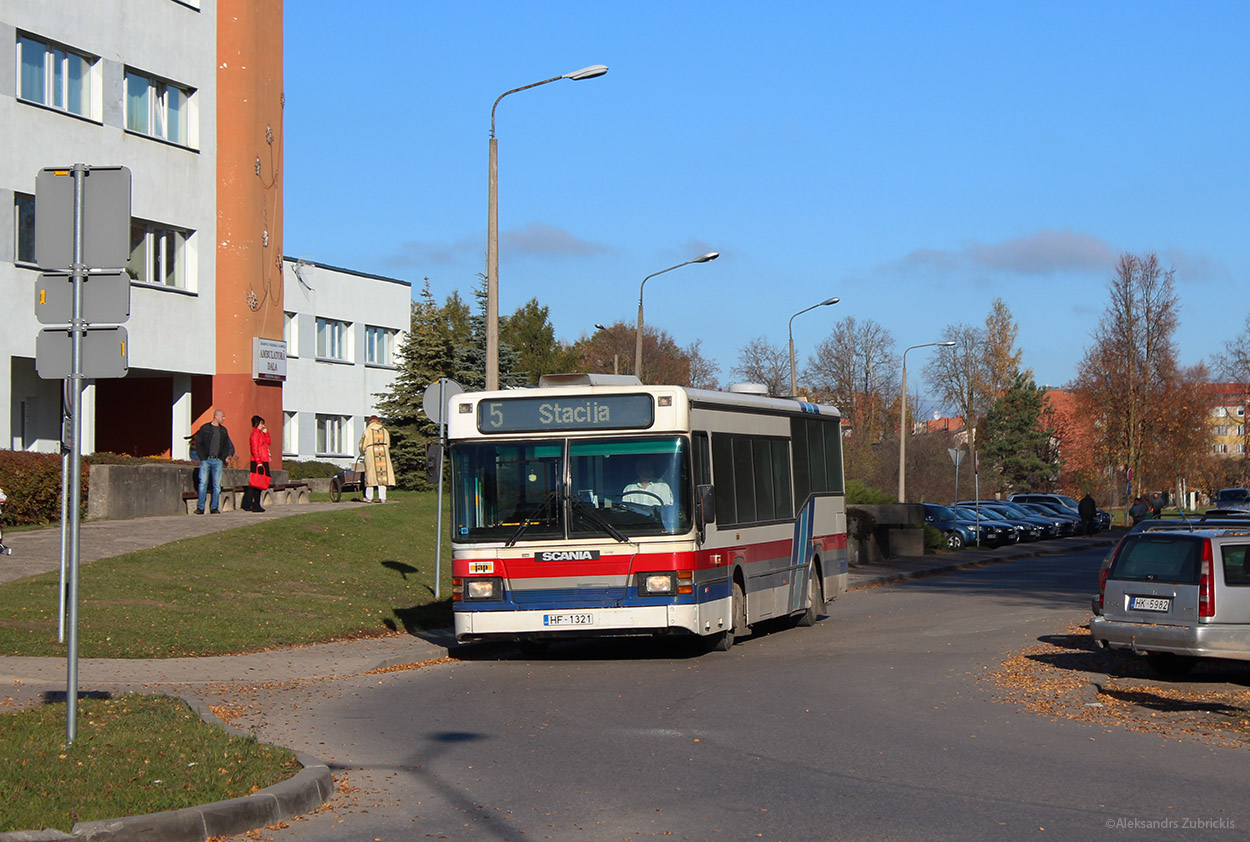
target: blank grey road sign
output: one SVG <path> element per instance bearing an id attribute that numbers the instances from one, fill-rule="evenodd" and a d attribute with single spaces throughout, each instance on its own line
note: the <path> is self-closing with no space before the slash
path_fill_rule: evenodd
<path id="1" fill-rule="evenodd" d="M 93 273 L 84 277 L 80 317 L 88 323 L 105 325 L 125 323 L 130 316 L 130 278 L 126 272 Z M 35 313 L 40 324 L 70 324 L 72 320 L 73 294 L 73 278 L 69 275 L 44 273 L 39 276 L 35 289 Z"/>
<path id="2" fill-rule="evenodd" d="M 127 332 L 124 327 L 88 328 L 82 339 L 82 377 L 90 379 L 119 378 L 128 374 Z M 71 331 L 64 328 L 45 328 L 38 333 L 36 339 L 36 368 L 41 379 L 66 379 L 71 377 L 73 360 Z"/>
<path id="3" fill-rule="evenodd" d="M 131 174 L 127 167 L 90 167 L 83 178 L 83 239 L 81 261 L 89 269 L 121 269 L 127 265 L 130 249 Z M 44 270 L 70 270 L 73 263 L 74 228 L 74 177 L 71 167 L 50 167 L 39 171 L 36 180 L 36 263 Z"/>

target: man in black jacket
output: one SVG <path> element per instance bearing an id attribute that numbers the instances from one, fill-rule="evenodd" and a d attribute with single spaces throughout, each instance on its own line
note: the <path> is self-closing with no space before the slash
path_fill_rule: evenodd
<path id="1" fill-rule="evenodd" d="M 1093 535 L 1095 531 L 1095 519 L 1097 511 L 1096 500 L 1087 492 L 1083 498 L 1079 501 L 1078 508 L 1078 512 L 1082 520 L 1084 529 L 1084 535 L 1089 536 Z"/>
<path id="2" fill-rule="evenodd" d="M 224 424 L 225 412 L 219 409 L 214 411 L 212 420 L 201 427 L 195 435 L 195 448 L 197 456 L 201 460 L 199 474 L 197 507 L 196 514 L 204 514 L 207 490 L 211 479 L 211 513 L 215 514 L 219 513 L 219 499 L 222 473 L 225 460 L 234 455 L 235 450 Z"/>

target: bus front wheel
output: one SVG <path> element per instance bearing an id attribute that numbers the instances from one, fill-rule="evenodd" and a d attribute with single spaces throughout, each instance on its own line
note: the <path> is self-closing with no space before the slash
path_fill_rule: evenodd
<path id="1" fill-rule="evenodd" d="M 727 651 L 733 646 L 736 636 L 745 636 L 747 632 L 745 609 L 745 597 L 742 587 L 738 582 L 734 582 L 732 592 L 730 628 L 715 635 L 712 641 L 712 651 Z"/>
<path id="2" fill-rule="evenodd" d="M 809 566 L 808 587 L 808 602 L 805 612 L 799 616 L 798 625 L 806 627 L 814 625 L 823 610 L 823 589 L 817 566 L 813 563 Z"/>

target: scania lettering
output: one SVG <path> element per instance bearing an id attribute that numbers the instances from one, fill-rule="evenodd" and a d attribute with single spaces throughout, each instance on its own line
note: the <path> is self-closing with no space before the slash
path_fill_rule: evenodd
<path id="1" fill-rule="evenodd" d="M 788 618 L 800 624 L 814 623 L 828 602 L 845 592 L 848 575 L 840 416 L 835 408 L 792 400 L 671 386 L 643 386 L 633 376 L 563 375 L 544 378 L 536 390 L 456 394 L 449 406 L 453 509 L 453 607 L 458 641 L 501 639 L 537 644 L 574 637 L 632 635 L 694 635 L 724 650 L 763 619 Z"/>

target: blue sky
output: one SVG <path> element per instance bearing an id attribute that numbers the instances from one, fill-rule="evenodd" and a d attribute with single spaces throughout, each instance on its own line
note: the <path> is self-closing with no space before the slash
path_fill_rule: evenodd
<path id="1" fill-rule="evenodd" d="M 509 96 L 498 108 L 501 314 L 535 297 L 548 306 L 558 336 L 574 341 L 598 322 L 633 321 L 643 277 L 712 249 L 721 259 L 662 275 L 645 285 L 645 318 L 684 345 L 698 339 L 727 382 L 741 346 L 760 335 L 784 347 L 789 316 L 834 294 L 842 303 L 797 317 L 793 329 L 800 363 L 845 315 L 878 321 L 904 346 L 935 340 L 949 323 L 982 324 L 994 297 L 1003 297 L 1019 324 L 1023 360 L 1040 382 L 1058 386 L 1071 380 L 1106 303 L 1106 284 L 1120 252 L 1156 252 L 1175 272 L 1183 312 L 1177 338 L 1184 364 L 1206 359 L 1241 331 L 1250 305 L 1250 49 L 1250 4 L 1231 2 L 864 3 L 832 2 L 371 2 L 354 5 L 304 0 L 285 6 L 285 254 L 430 285 L 439 302 L 457 288 L 467 298 L 485 264 L 490 106 L 503 91 L 600 63 L 611 71 L 598 79 L 559 82 Z M 909 354 L 911 384 L 929 351 Z"/>

